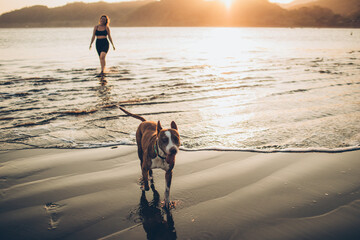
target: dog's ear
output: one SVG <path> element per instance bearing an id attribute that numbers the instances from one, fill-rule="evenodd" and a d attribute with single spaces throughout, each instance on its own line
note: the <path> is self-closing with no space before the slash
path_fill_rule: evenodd
<path id="1" fill-rule="evenodd" d="M 171 128 L 177 130 L 178 130 L 176 123 L 173 121 L 171 123 Z"/>
<path id="2" fill-rule="evenodd" d="M 159 134 L 162 129 L 162 127 L 160 121 L 158 121 L 157 126 L 157 133 Z"/>

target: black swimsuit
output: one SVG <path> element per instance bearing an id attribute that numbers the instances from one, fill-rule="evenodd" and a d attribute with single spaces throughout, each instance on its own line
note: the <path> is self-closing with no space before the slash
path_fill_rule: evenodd
<path id="1" fill-rule="evenodd" d="M 96 50 L 97 50 L 99 57 L 102 51 L 103 52 L 107 53 L 109 49 L 109 43 L 107 39 L 108 38 L 100 39 L 97 38 L 96 43 Z M 107 36 L 108 34 L 106 29 L 102 31 L 96 30 L 95 35 L 98 36 Z"/>

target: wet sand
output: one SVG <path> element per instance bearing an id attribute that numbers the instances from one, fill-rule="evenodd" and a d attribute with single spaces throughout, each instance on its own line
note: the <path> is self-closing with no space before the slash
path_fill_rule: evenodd
<path id="1" fill-rule="evenodd" d="M 144 195 L 140 189 L 139 181 L 141 174 L 135 146 L 123 146 L 116 148 L 108 148 L 77 150 L 41 149 L 14 151 L 0 153 L 0 184 L 1 188 L 0 211 L 0 239 L 179 239 L 356 239 L 360 239 L 360 151 L 337 153 L 263 153 L 214 151 L 180 152 L 177 157 L 170 196 L 176 206 L 168 212 L 161 208 L 164 192 L 164 171 L 154 170 L 155 187 Z"/>

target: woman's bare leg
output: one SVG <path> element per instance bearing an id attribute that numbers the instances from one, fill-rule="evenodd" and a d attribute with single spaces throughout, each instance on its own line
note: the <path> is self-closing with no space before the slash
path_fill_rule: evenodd
<path id="1" fill-rule="evenodd" d="M 101 69 L 101 73 L 104 73 L 105 68 L 106 64 L 105 58 L 106 56 L 106 52 L 101 52 L 99 57 L 100 61 Z"/>

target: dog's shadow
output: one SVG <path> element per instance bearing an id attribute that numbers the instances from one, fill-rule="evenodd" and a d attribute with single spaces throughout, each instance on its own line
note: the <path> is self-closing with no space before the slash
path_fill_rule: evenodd
<path id="1" fill-rule="evenodd" d="M 144 229 L 147 235 L 147 239 L 152 240 L 172 240 L 177 238 L 176 232 L 172 215 L 170 210 L 161 208 L 160 196 L 156 189 L 155 190 L 154 184 L 151 184 L 151 188 L 153 193 L 153 200 L 149 203 L 146 197 L 145 191 L 142 191 L 141 199 L 140 200 L 139 215 L 141 219 Z"/>

